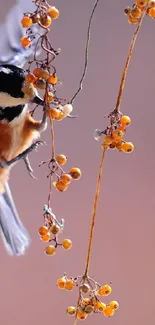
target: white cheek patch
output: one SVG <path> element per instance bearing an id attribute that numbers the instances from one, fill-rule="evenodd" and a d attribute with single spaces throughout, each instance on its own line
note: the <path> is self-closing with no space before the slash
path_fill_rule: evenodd
<path id="1" fill-rule="evenodd" d="M 28 99 L 24 98 L 17 98 L 13 97 L 7 93 L 3 92 L 0 92 L 0 107 L 4 108 L 7 107 L 11 107 L 20 105 L 25 104 L 28 102 Z"/>
<path id="2" fill-rule="evenodd" d="M 8 74 L 12 73 L 12 70 L 8 69 L 10 68 L 1 67 L 0 65 L 0 72 L 2 72 L 6 74 Z"/>

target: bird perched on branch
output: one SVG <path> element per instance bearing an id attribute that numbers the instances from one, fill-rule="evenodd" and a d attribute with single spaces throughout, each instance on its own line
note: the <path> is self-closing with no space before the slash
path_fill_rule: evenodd
<path id="1" fill-rule="evenodd" d="M 30 11 L 34 10 L 33 4 L 29 1 L 20 0 L 10 11 L 4 25 L 0 26 L 0 34 L 1 38 L 0 47 L 0 231 L 5 247 L 10 255 L 23 255 L 30 243 L 30 237 L 27 231 L 24 227 L 19 217 L 8 185 L 9 173 L 13 163 L 23 158 L 30 173 L 31 169 L 28 158 L 28 153 L 37 147 L 41 141 L 34 142 L 46 128 L 46 114 L 44 111 L 42 121 L 35 121 L 28 112 L 28 103 L 44 104 L 38 95 L 36 90 L 32 84 L 25 81 L 25 72 L 22 68 L 29 57 L 33 54 L 34 48 L 23 49 L 20 45 L 20 39 L 23 33 L 20 23 L 22 17 L 22 13 L 26 11 Z M 32 28 L 40 28 L 35 26 Z M 37 43 L 37 36 L 35 41 Z"/>

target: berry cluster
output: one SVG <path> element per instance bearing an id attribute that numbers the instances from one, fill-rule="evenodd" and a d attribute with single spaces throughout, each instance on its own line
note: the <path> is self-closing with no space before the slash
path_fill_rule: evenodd
<path id="1" fill-rule="evenodd" d="M 101 286 L 96 282 L 88 277 L 84 278 L 85 277 L 82 277 L 79 284 L 78 285 L 78 281 L 81 277 L 68 279 L 65 274 L 63 277 L 58 279 L 57 281 L 57 285 L 59 289 L 64 289 L 68 291 L 72 291 L 77 285 L 79 288 L 79 296 L 78 305 L 77 307 L 71 306 L 70 305 L 67 309 L 67 314 L 70 315 L 76 315 L 77 319 L 82 320 L 86 319 L 88 315 L 90 315 L 94 313 L 101 313 L 108 317 L 109 317 L 113 316 L 116 310 L 118 309 L 119 305 L 117 301 L 112 301 L 107 304 L 103 303 L 98 297 L 104 296 L 105 297 L 111 294 L 112 290 L 111 285 L 105 285 Z"/>
<path id="2" fill-rule="evenodd" d="M 54 6 L 50 7 L 46 2 L 46 6 L 45 7 L 45 2 L 43 7 L 42 5 L 41 8 L 38 4 L 38 9 L 33 13 L 26 13 L 22 19 L 21 22 L 23 28 L 28 28 L 26 32 L 26 35 L 21 38 L 20 42 L 23 47 L 27 47 L 30 46 L 34 37 L 33 33 L 32 33 L 30 28 L 32 24 L 39 24 L 40 27 L 44 29 L 48 28 L 51 24 L 52 23 L 52 19 L 57 19 L 59 16 L 59 10 Z"/>
<path id="3" fill-rule="evenodd" d="M 72 247 L 72 243 L 70 239 L 64 239 L 61 244 L 58 241 L 58 235 L 63 232 L 64 226 L 64 219 L 61 219 L 61 222 L 59 222 L 55 214 L 46 206 L 44 208 L 45 213 L 44 214 L 44 225 L 41 226 L 38 230 L 38 231 L 40 238 L 43 242 L 47 242 L 51 245 L 46 246 L 45 251 L 46 255 L 50 256 L 55 255 L 57 246 L 61 246 L 65 249 L 67 250 L 71 248 Z M 52 245 L 49 243 L 53 242 L 54 244 Z"/>
<path id="4" fill-rule="evenodd" d="M 151 16 L 149 17 L 155 18 L 155 0 L 137 0 L 130 9 L 130 7 L 125 8 L 124 12 L 128 17 L 128 22 L 131 24 L 137 24 L 139 21 L 140 17 L 141 17 L 144 10 L 146 9 L 146 15 Z"/>
<path id="5" fill-rule="evenodd" d="M 94 133 L 94 138 L 98 141 L 101 136 L 103 133 L 104 137 L 101 145 L 103 150 L 104 149 L 116 149 L 120 151 L 126 152 L 128 153 L 133 151 L 134 149 L 134 145 L 130 142 L 126 142 L 122 139 L 126 131 L 127 126 L 129 126 L 131 122 L 131 121 L 130 117 L 123 115 L 119 112 L 120 113 L 114 111 L 108 116 L 110 119 L 110 126 L 107 127 L 106 130 L 102 131 L 96 129 Z"/>

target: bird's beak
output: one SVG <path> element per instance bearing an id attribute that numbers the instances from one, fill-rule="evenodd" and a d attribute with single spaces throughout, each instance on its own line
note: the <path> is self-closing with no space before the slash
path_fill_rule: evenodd
<path id="1" fill-rule="evenodd" d="M 38 105 L 42 105 L 42 107 L 44 102 L 39 96 L 35 96 L 31 101 L 33 103 L 37 104 Z"/>

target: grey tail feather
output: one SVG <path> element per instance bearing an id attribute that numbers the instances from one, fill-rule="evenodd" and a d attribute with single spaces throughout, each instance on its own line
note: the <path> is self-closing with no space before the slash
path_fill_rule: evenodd
<path id="1" fill-rule="evenodd" d="M 25 254 L 26 250 L 31 242 L 30 237 L 27 231 L 24 227 L 18 215 L 11 193 L 10 189 L 8 184 L 5 184 L 5 193 L 1 194 L 0 195 L 0 232 L 2 236 L 3 241 L 9 255 L 13 255 L 20 256 Z"/>

